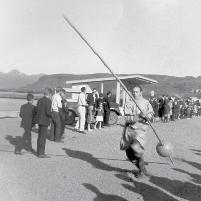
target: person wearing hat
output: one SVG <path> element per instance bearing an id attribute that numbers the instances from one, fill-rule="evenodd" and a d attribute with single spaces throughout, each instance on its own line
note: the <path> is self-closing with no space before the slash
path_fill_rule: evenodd
<path id="1" fill-rule="evenodd" d="M 125 105 L 125 115 L 128 116 L 127 120 L 126 120 L 121 140 L 120 141 L 120 149 L 125 151 L 128 158 L 132 163 L 136 165 L 139 170 L 139 171 L 135 173 L 135 177 L 140 177 L 144 175 L 147 175 L 147 172 L 145 168 L 144 156 L 144 152 L 146 141 L 146 137 L 148 126 L 148 124 L 147 119 L 151 119 L 153 115 L 153 109 L 151 105 L 148 100 L 144 99 L 142 95 L 142 88 L 139 86 L 135 86 L 133 89 L 133 96 L 137 104 L 137 105 L 133 102 L 132 100 L 128 100 Z M 141 110 L 136 106 L 138 105 Z"/>

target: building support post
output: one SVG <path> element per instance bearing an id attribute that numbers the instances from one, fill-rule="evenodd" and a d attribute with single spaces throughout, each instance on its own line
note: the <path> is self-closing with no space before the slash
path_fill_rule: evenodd
<path id="1" fill-rule="evenodd" d="M 104 87 L 104 82 L 101 82 L 101 93 L 103 93 Z"/>
<path id="2" fill-rule="evenodd" d="M 117 82 L 116 89 L 116 103 L 118 103 L 119 105 L 120 101 L 120 84 L 121 83 Z"/>

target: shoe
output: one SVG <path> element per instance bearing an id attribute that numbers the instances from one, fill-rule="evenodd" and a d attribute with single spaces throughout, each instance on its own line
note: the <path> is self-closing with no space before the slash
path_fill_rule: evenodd
<path id="1" fill-rule="evenodd" d="M 152 175 L 146 171 L 144 172 L 137 171 L 139 172 L 134 172 L 135 177 L 138 178 L 150 178 Z"/>
<path id="2" fill-rule="evenodd" d="M 88 128 L 88 132 L 91 132 L 93 130 L 89 129 Z"/>
<path id="3" fill-rule="evenodd" d="M 50 156 L 45 155 L 47 154 L 42 154 L 37 156 L 39 157 L 37 158 L 50 158 Z"/>
<path id="4" fill-rule="evenodd" d="M 140 172 L 138 172 L 134 173 L 135 177 L 138 178 L 144 178 L 145 175 L 144 174 Z"/>

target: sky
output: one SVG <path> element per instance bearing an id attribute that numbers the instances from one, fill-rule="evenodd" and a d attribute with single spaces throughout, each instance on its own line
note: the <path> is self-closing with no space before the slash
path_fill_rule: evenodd
<path id="1" fill-rule="evenodd" d="M 100 61 L 65 21 L 62 16 L 63 13 L 72 22 L 115 73 L 138 74 L 159 74 L 177 76 L 201 76 L 201 1 L 197 0 L 90 0 L 0 0 L 0 72 L 7 72 L 15 68 L 23 73 L 32 74 L 44 73 L 47 74 L 59 74 L 63 73 L 72 74 L 106 73 L 108 71 Z"/>

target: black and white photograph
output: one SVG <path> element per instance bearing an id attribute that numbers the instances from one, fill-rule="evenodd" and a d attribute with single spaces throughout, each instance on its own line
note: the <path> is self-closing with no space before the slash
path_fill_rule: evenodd
<path id="1" fill-rule="evenodd" d="M 0 0 L 0 160 L 0 201 L 201 201 L 201 11 L 201 1 L 197 0 L 36 0 Z"/>

